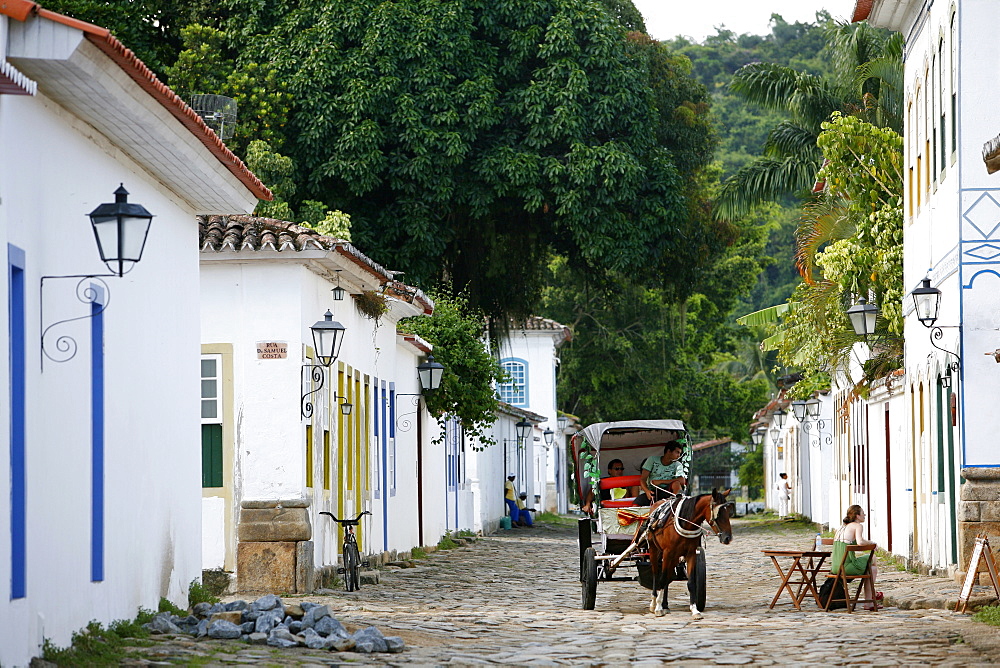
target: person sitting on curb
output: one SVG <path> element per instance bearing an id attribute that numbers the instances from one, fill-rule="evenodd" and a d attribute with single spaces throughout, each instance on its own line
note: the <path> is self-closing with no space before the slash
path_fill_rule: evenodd
<path id="1" fill-rule="evenodd" d="M 527 494 L 522 492 L 517 499 L 517 503 L 519 511 L 519 526 L 533 527 L 533 520 L 531 514 L 532 513 L 537 511 L 533 508 L 525 508 L 525 501 L 527 497 Z"/>

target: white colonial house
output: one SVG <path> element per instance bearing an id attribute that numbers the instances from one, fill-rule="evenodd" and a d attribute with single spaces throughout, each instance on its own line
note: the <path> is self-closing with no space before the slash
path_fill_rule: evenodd
<path id="1" fill-rule="evenodd" d="M 433 303 L 418 290 L 404 285 L 349 243 L 287 222 L 249 216 L 217 216 L 201 219 L 201 286 L 203 507 L 204 568 L 236 572 L 239 591 L 312 591 L 314 572 L 329 573 L 339 559 L 342 531 L 321 510 L 343 518 L 369 511 L 358 531 L 363 555 L 405 550 L 438 540 L 449 527 L 448 491 L 455 483 L 449 470 L 451 439 L 435 444 L 440 428 L 422 403 L 416 368 L 432 350 L 419 337 L 397 333 L 399 319 L 432 313 Z M 341 326 L 338 356 L 327 366 L 315 346 L 311 328 L 328 320 Z M 384 305 L 385 313 L 372 313 L 371 305 Z"/>
<path id="2" fill-rule="evenodd" d="M 532 317 L 512 328 L 500 347 L 500 363 L 510 380 L 498 386 L 500 399 L 512 407 L 532 412 L 542 418 L 526 440 L 527 451 L 521 458 L 521 472 L 517 482 L 528 495 L 529 504 L 543 510 L 566 512 L 568 508 L 567 460 L 563 434 L 558 429 L 556 376 L 559 362 L 558 348 L 572 337 L 570 329 L 554 320 L 540 317 Z"/>
<path id="3" fill-rule="evenodd" d="M 104 623 L 134 617 L 139 607 L 156 608 L 161 597 L 186 606 L 189 583 L 201 577 L 201 515 L 198 437 L 198 253 L 192 243 L 199 214 L 250 210 L 270 193 L 176 95 L 107 30 L 41 9 L 34 2 L 7 0 L 0 4 L 0 242 L 7 261 L 0 288 L 7 302 L 0 312 L 4 351 L 0 359 L 0 430 L 4 435 L 0 469 L 0 665 L 23 666 L 40 653 L 44 639 L 64 647 L 91 619 Z M 118 236 L 119 215 L 140 224 Z M 99 257 L 96 229 L 108 264 Z"/>
<path id="4" fill-rule="evenodd" d="M 995 173 L 1000 165 L 1000 127 L 993 97 L 998 81 L 994 44 L 1000 16 L 992 0 L 953 0 L 928 3 L 921 0 L 857 0 L 853 19 L 900 32 L 905 37 L 904 68 L 905 135 L 904 282 L 911 294 L 904 297 L 906 373 L 898 412 L 908 433 L 892 446 L 900 456 L 893 459 L 890 487 L 893 504 L 894 551 L 907 551 L 912 559 L 934 570 L 965 570 L 973 541 L 978 532 L 1000 537 L 1000 449 L 996 444 L 1000 415 L 994 408 L 1000 387 L 1000 174 Z"/>

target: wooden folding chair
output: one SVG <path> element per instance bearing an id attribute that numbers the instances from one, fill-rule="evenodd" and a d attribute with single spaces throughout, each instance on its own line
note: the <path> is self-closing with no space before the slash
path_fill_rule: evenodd
<path id="1" fill-rule="evenodd" d="M 831 564 L 831 576 L 835 578 L 835 582 L 829 598 L 825 605 L 824 610 L 829 612 L 831 604 L 837 601 L 843 601 L 846 605 L 848 612 L 852 614 L 858 603 L 870 603 L 877 611 L 879 604 L 875 599 L 861 599 L 860 595 L 866 581 L 873 581 L 871 569 L 874 562 L 877 545 L 871 545 L 848 545 L 840 564 Z M 859 575 L 847 575 L 843 566 L 849 552 L 862 553 L 858 556 L 868 553 L 868 558 L 865 570 Z M 850 595 L 849 582 L 853 580 L 857 580 L 858 587 L 852 599 Z M 843 597 L 836 597 L 838 583 L 844 593 Z M 836 574 L 832 573 L 834 569 L 838 570 Z"/>

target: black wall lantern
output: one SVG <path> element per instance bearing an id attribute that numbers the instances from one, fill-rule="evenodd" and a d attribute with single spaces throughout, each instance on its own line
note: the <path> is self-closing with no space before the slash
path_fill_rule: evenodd
<path id="1" fill-rule="evenodd" d="M 427 360 L 417 366 L 418 376 L 418 380 L 423 391 L 430 391 L 437 390 L 440 386 L 443 374 L 444 366 L 434 360 L 433 355 L 428 355 Z"/>
<path id="2" fill-rule="evenodd" d="M 420 398 L 423 392 L 432 392 L 439 389 L 443 375 L 444 366 L 434 360 L 433 355 L 429 354 L 426 360 L 417 366 L 418 381 L 421 389 L 421 393 L 395 393 L 396 398 L 407 396 L 411 398 L 412 406 L 416 409 L 396 417 L 397 431 L 408 431 L 410 427 L 410 421 L 402 419 L 406 416 L 415 413 L 419 406 Z"/>
<path id="3" fill-rule="evenodd" d="M 128 192 L 122 184 L 114 191 L 115 202 L 101 204 L 89 214 L 100 258 L 112 273 L 106 274 L 46 275 L 40 278 L 40 315 L 42 331 L 40 345 L 44 371 L 44 357 L 56 362 L 67 362 L 75 356 L 78 346 L 74 338 L 68 335 L 60 335 L 55 339 L 54 351 L 46 347 L 46 336 L 52 328 L 73 321 L 91 318 L 105 311 L 110 301 L 110 289 L 104 278 L 121 277 L 132 269 L 141 259 L 153 215 L 143 205 L 127 202 Z M 81 302 L 92 307 L 85 315 L 63 319 L 45 326 L 44 309 L 45 281 L 58 279 L 77 279 L 75 296 Z"/>
<path id="4" fill-rule="evenodd" d="M 561 415 L 557 417 L 557 427 L 559 431 L 565 431 L 568 426 L 569 419 L 566 415 Z"/>
<path id="5" fill-rule="evenodd" d="M 532 424 L 526 420 L 522 418 L 522 420 L 516 423 L 515 426 L 518 442 L 522 442 L 527 438 L 530 433 L 532 428 Z"/>
<path id="6" fill-rule="evenodd" d="M 102 260 L 114 274 L 120 277 L 126 273 L 141 259 L 153 215 L 140 204 L 127 202 L 128 192 L 122 185 L 114 191 L 115 203 L 102 203 L 89 214 L 100 256 Z"/>
<path id="7" fill-rule="evenodd" d="M 333 299 L 335 301 L 343 301 L 345 294 L 345 289 L 341 287 L 340 280 L 340 275 L 341 269 L 337 269 L 337 283 L 336 287 L 331 290 Z"/>
<path id="8" fill-rule="evenodd" d="M 309 397 L 323 388 L 325 379 L 323 369 L 329 367 L 338 357 L 346 329 L 341 323 L 334 321 L 332 313 L 328 310 L 324 315 L 324 319 L 315 323 L 311 328 L 315 356 L 320 365 L 306 364 L 302 365 L 302 369 L 310 369 L 310 377 L 314 386 L 312 390 L 306 391 L 302 379 L 300 409 L 302 418 L 307 419 L 313 415 L 314 407 Z M 348 407 L 345 415 L 351 411 Z"/>
<path id="9" fill-rule="evenodd" d="M 860 297 L 857 303 L 847 310 L 852 326 L 856 334 L 865 338 L 874 333 L 877 319 L 878 310 L 876 306 L 868 303 L 866 297 Z"/>
<path id="10" fill-rule="evenodd" d="M 924 326 L 930 329 L 930 342 L 933 347 L 955 357 L 957 360 L 946 365 L 949 372 L 958 371 L 961 367 L 961 356 L 934 343 L 943 337 L 943 330 L 946 326 L 936 325 L 939 313 L 941 294 L 940 290 L 931 286 L 929 278 L 925 277 L 921 280 L 921 284 L 911 292 L 913 298 L 915 311 L 918 319 Z M 956 328 L 960 330 L 961 326 L 949 326 L 949 328 Z"/>
<path id="11" fill-rule="evenodd" d="M 773 417 L 776 424 L 779 429 L 783 428 L 785 424 L 787 417 L 787 413 L 783 409 L 779 408 L 778 410 L 773 413 Z"/>
<path id="12" fill-rule="evenodd" d="M 554 441 L 554 436 L 555 432 L 550 428 L 546 428 L 543 433 L 543 438 L 545 443 L 547 447 L 552 445 Z"/>

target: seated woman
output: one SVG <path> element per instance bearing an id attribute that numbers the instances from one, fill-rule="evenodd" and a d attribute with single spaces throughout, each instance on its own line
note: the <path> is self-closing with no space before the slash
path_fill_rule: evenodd
<path id="1" fill-rule="evenodd" d="M 687 483 L 686 478 L 680 475 L 680 464 L 679 460 L 683 452 L 683 445 L 676 441 L 670 441 L 665 444 L 662 456 L 658 457 L 650 457 L 643 463 L 640 484 L 642 492 L 636 499 L 636 505 L 650 505 L 653 501 L 662 499 L 677 493 L 683 489 Z"/>
<path id="2" fill-rule="evenodd" d="M 863 574 L 867 564 L 869 555 L 857 555 L 853 552 L 846 550 L 846 545 L 875 546 L 874 542 L 867 540 L 864 536 L 864 528 L 862 524 L 865 520 L 865 515 L 860 505 L 853 505 L 848 508 L 846 515 L 843 519 L 843 526 L 835 533 L 831 562 L 831 573 L 838 574 L 841 562 L 847 576 Z M 879 601 L 883 598 L 882 592 L 874 592 L 874 584 L 877 573 L 876 563 L 872 563 L 870 571 L 872 578 L 864 581 L 866 599 Z M 864 610 L 875 610 L 875 605 L 869 604 L 864 606 Z"/>
<path id="3" fill-rule="evenodd" d="M 636 487 L 618 487 L 620 488 L 602 489 L 598 490 L 600 494 L 599 498 L 603 501 L 617 500 L 635 496 L 637 492 Z M 624 463 L 619 459 L 613 459 L 608 464 L 608 477 L 615 477 L 624 475 Z M 594 495 L 593 489 L 589 489 L 586 495 L 585 503 L 581 507 L 582 511 L 589 514 L 593 508 Z"/>

